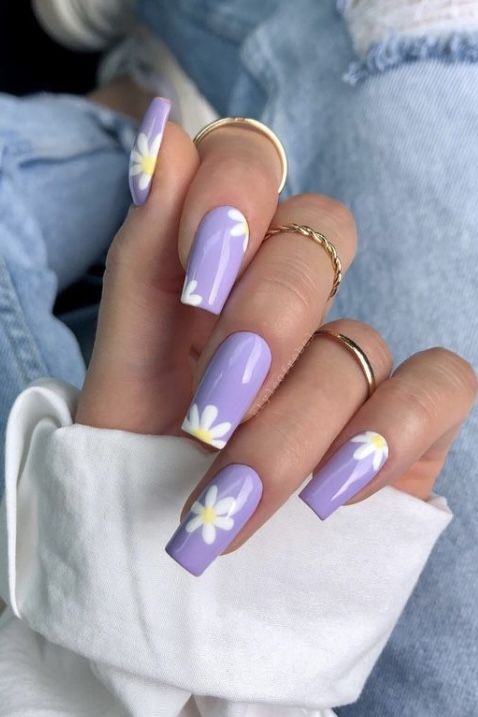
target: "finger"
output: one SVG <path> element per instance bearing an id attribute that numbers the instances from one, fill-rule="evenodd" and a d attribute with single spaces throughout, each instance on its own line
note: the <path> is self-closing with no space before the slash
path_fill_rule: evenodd
<path id="1" fill-rule="evenodd" d="M 337 439 L 334 446 L 314 473 L 314 477 L 301 493 L 302 498 L 323 520 L 339 507 L 354 498 L 354 502 L 366 498 L 384 486 L 396 484 L 400 480 L 403 487 L 417 497 L 427 498 L 441 469 L 454 436 L 473 405 L 477 390 L 477 378 L 472 368 L 464 359 L 445 349 L 437 348 L 418 353 L 401 365 L 390 380 L 386 381 L 362 407 Z"/>
<path id="2" fill-rule="evenodd" d="M 198 156 L 192 142 L 178 126 L 168 122 L 165 132 L 149 195 L 143 205 L 132 208 L 111 246 L 107 258 L 97 335 L 87 377 L 76 416 L 78 423 L 150 433 L 159 433 L 168 429 L 172 422 L 171 409 L 178 411 L 177 422 L 188 403 L 190 387 L 184 378 L 192 371 L 187 360 L 190 318 L 187 309 L 177 300 L 184 274 L 177 255 L 177 234 L 180 214 L 186 192 L 198 164 Z M 178 386 L 187 388 L 183 395 L 177 394 Z M 181 375 L 181 380 L 175 381 L 175 375 Z M 183 333 L 177 331 L 178 326 L 183 327 Z"/>
<path id="3" fill-rule="evenodd" d="M 284 233 L 272 237 L 262 244 L 255 258 L 235 288 L 198 362 L 196 376 L 202 377 L 183 425 L 184 430 L 204 442 L 219 448 L 223 447 L 243 418 L 252 416 L 275 389 L 321 321 L 334 279 L 334 269 L 329 254 L 313 240 L 294 233 Z M 334 200 L 318 195 L 301 195 L 287 200 L 279 206 L 273 224 L 296 223 L 309 225 L 324 233 L 336 247 L 345 271 L 354 255 L 356 241 L 354 221 L 347 209 Z"/>
<path id="4" fill-rule="evenodd" d="M 183 511 L 183 521 L 167 548 L 171 556 L 192 572 L 200 572 L 228 545 L 228 552 L 249 538 L 283 503 L 303 482 L 331 443 L 366 397 L 367 385 L 363 373 L 351 354 L 320 335 L 314 337 L 271 399 L 255 417 L 242 425 L 187 501 Z M 370 327 L 355 321 L 342 320 L 328 325 L 330 329 L 347 335 L 363 347 L 374 367 L 377 383 L 383 381 L 390 371 L 391 357 L 381 337 Z M 212 543 L 203 540 L 203 523 L 212 524 L 216 517 L 213 510 L 220 516 L 233 520 L 219 521 Z M 214 508 L 216 502 L 232 497 L 234 503 L 220 503 Z M 205 537 L 209 540 L 212 529 L 205 527 Z M 219 511 L 228 506 L 230 511 L 220 515 Z M 203 507 L 212 509 L 204 513 Z"/>
<path id="5" fill-rule="evenodd" d="M 277 205 L 281 166 L 278 153 L 270 139 L 258 132 L 241 127 L 218 128 L 200 142 L 201 164 L 188 192 L 181 220 L 179 238 L 179 252 L 182 264 L 187 267 L 181 301 L 216 314 L 220 313 L 241 268 L 249 263 L 261 242 Z"/>

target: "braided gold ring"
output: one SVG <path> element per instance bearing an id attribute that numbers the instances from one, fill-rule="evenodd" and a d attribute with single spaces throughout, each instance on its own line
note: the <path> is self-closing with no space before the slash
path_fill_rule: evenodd
<path id="1" fill-rule="evenodd" d="M 331 260 L 334 271 L 334 279 L 329 298 L 333 297 L 336 293 L 342 279 L 342 268 L 340 259 L 339 259 L 335 245 L 322 234 L 305 225 L 299 225 L 292 223 L 270 228 L 267 232 L 264 238 L 267 239 L 272 236 L 282 233 L 297 233 L 311 239 L 320 245 L 327 253 Z"/>
<path id="2" fill-rule="evenodd" d="M 376 384 L 373 368 L 367 356 L 357 343 L 348 337 L 342 334 L 333 332 L 326 329 L 319 329 L 314 335 L 321 335 L 329 338 L 344 346 L 352 355 L 361 368 L 366 380 L 368 389 L 367 399 L 369 398 L 375 390 Z"/>
<path id="3" fill-rule="evenodd" d="M 282 190 L 286 183 L 288 167 L 287 158 L 283 145 L 277 136 L 271 129 L 261 122 L 252 118 L 240 117 L 226 117 L 215 120 L 201 129 L 194 138 L 193 141 L 196 146 L 209 134 L 213 131 L 220 128 L 235 127 L 240 127 L 261 133 L 263 135 L 273 143 L 280 160 L 282 170 L 282 174 L 278 189 L 279 194 Z"/>

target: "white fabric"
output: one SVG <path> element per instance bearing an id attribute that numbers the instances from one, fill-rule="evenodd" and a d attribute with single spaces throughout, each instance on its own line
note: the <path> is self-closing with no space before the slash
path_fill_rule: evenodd
<path id="1" fill-rule="evenodd" d="M 181 125 L 193 139 L 199 130 L 217 118 L 217 114 L 207 100 L 199 91 L 196 85 L 183 70 L 167 46 L 145 27 L 137 24 L 132 30 L 131 34 L 105 55 L 101 60 L 98 71 L 98 81 L 100 85 L 107 85 L 116 77 L 127 74 L 139 86 L 157 95 L 168 97 L 172 102 L 171 119 Z"/>
<path id="2" fill-rule="evenodd" d="M 45 31 L 59 43 L 72 50 L 86 51 L 100 50 L 110 46 L 113 42 L 126 33 L 128 27 L 133 19 L 133 10 L 137 0 L 32 0 L 32 7 L 39 22 Z"/>
<path id="3" fill-rule="evenodd" d="M 77 390 L 59 381 L 43 378 L 20 394 L 11 412 L 7 430 L 6 490 L 0 524 L 0 592 L 8 604 L 0 620 L 0 717 L 82 717 L 131 715 L 135 717 L 329 717 L 334 706 L 354 701 L 397 620 L 435 542 L 452 517 L 443 499 L 435 497 L 427 503 L 388 488 L 363 503 L 342 509 L 323 523 L 295 496 L 240 550 L 216 560 L 201 578 L 192 577 L 167 556 L 163 547 L 175 528 L 182 503 L 213 458 L 188 438 L 147 436 L 72 424 Z"/>
<path id="4" fill-rule="evenodd" d="M 478 32 L 478 0 L 340 0 L 347 21 L 356 51 L 360 54 L 365 54 L 371 44 L 383 42 L 391 35 L 413 37 L 432 37 L 446 36 L 456 32 Z"/>

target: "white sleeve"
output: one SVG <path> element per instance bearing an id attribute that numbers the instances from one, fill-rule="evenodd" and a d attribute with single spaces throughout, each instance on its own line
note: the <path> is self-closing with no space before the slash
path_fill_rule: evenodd
<path id="1" fill-rule="evenodd" d="M 0 592 L 17 618 L 52 642 L 88 659 L 111 686 L 117 673 L 125 680 L 166 690 L 179 689 L 188 695 L 212 695 L 206 715 L 226 715 L 225 703 L 272 703 L 324 710 L 355 700 L 388 638 L 439 535 L 452 518 L 444 499 L 435 497 L 426 503 L 389 487 L 362 503 L 342 509 L 323 523 L 294 495 L 257 534 L 235 553 L 221 557 L 199 578 L 192 577 L 168 557 L 163 548 L 177 525 L 180 508 L 194 485 L 214 459 L 188 438 L 143 435 L 72 424 L 78 391 L 59 381 L 44 378 L 28 387 L 18 398 L 11 411 L 7 429 L 6 484 L 0 519 Z"/>

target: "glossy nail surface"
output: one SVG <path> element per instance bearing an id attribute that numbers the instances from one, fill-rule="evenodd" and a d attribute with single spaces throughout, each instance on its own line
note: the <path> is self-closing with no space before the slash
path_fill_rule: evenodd
<path id="1" fill-rule="evenodd" d="M 373 479 L 385 463 L 388 457 L 388 446 L 386 440 L 379 434 L 371 431 L 367 431 L 352 438 L 339 449 L 320 470 L 314 472 L 313 478 L 301 492 L 299 496 L 321 519 L 325 519 L 356 494 Z"/>
<path id="2" fill-rule="evenodd" d="M 234 464 L 226 467 L 219 472 L 193 504 L 191 509 L 166 546 L 166 552 L 184 568 L 194 575 L 199 576 L 210 564 L 232 541 L 254 512 L 262 496 L 262 483 L 257 473 L 251 468 L 244 465 Z"/>
<path id="3" fill-rule="evenodd" d="M 171 103 L 168 99 L 157 97 L 151 103 L 142 120 L 135 143 L 130 156 L 129 171 L 129 184 L 133 202 L 137 205 L 143 204 L 148 197 L 166 124 L 171 107 Z"/>
<path id="4" fill-rule="evenodd" d="M 222 449 L 253 402 L 267 375 L 271 362 L 271 352 L 265 340 L 257 334 L 250 332 L 238 332 L 228 336 L 218 348 L 209 363 L 200 382 L 186 417 L 182 425 L 182 429 L 205 443 Z"/>
<path id="5" fill-rule="evenodd" d="M 227 299 L 239 272 L 248 243 L 249 231 L 247 220 L 239 210 L 229 206 L 221 206 L 213 209 L 204 216 L 198 227 L 189 259 L 181 299 L 182 303 L 198 307 L 216 314 L 220 313 Z"/>

